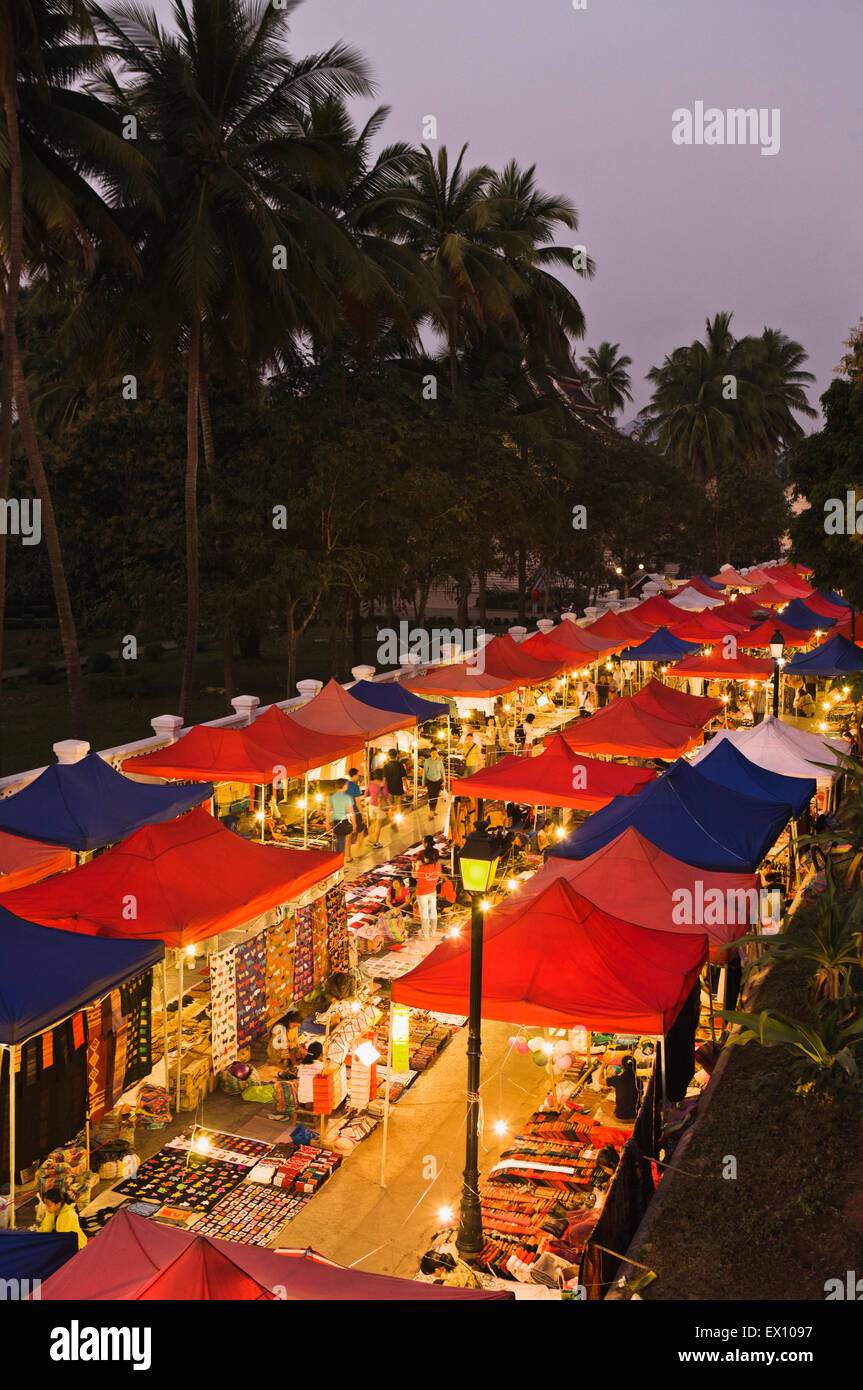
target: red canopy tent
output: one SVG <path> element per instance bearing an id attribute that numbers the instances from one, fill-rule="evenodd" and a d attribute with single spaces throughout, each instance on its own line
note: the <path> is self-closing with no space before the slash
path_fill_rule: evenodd
<path id="1" fill-rule="evenodd" d="M 566 647 L 582 656 L 585 660 L 585 664 L 592 664 L 610 653 L 621 650 L 625 646 L 630 644 L 628 640 L 608 640 L 567 619 L 562 621 L 547 634 L 551 640 Z"/>
<path id="2" fill-rule="evenodd" d="M 518 687 L 518 682 L 511 678 L 505 679 L 488 674 L 464 661 L 434 668 L 424 675 L 402 680 L 400 684 L 406 689 L 419 695 L 440 696 L 481 699 L 510 692 Z"/>
<path id="3" fill-rule="evenodd" d="M 794 596 L 803 597 L 811 591 L 811 586 L 807 581 L 808 571 L 799 571 L 794 567 L 786 564 L 772 567 L 766 571 L 771 583 L 778 583 L 784 587 L 789 587 L 794 590 Z"/>
<path id="4" fill-rule="evenodd" d="M 703 736 L 702 726 L 693 727 L 659 718 L 643 710 L 628 697 L 614 701 L 588 718 L 583 718 L 566 727 L 562 735 L 572 750 L 586 753 L 672 760 L 700 744 Z"/>
<path id="5" fill-rule="evenodd" d="M 92 861 L 50 880 L 2 895 L 3 907 L 31 922 L 85 935 L 160 940 L 170 947 L 183 947 L 244 925 L 263 913 L 298 896 L 342 868 L 342 856 L 336 853 L 266 846 L 248 841 L 226 828 L 200 807 L 174 820 L 142 828 Z M 129 902 L 134 902 L 136 916 L 131 920 L 126 916 Z"/>
<path id="6" fill-rule="evenodd" d="M 669 676 L 677 678 L 693 677 L 734 680 L 755 679 L 763 681 L 771 679 L 773 672 L 773 660 L 768 658 L 747 657 L 742 655 L 727 659 L 723 656 L 721 647 L 717 646 L 707 655 L 701 653 L 692 655 L 674 664 L 669 670 Z"/>
<path id="7" fill-rule="evenodd" d="M 75 853 L 67 849 L 6 833 L 0 831 L 0 893 L 5 893 L 70 869 L 75 864 Z"/>
<path id="8" fill-rule="evenodd" d="M 716 617 L 709 610 L 680 621 L 671 629 L 673 635 L 684 640 L 698 642 L 713 641 L 729 633 L 737 634 L 745 630 L 747 626 L 746 620 L 741 616 L 740 620 L 731 620 Z"/>
<path id="9" fill-rule="evenodd" d="M 773 573 L 771 569 L 763 569 L 754 567 L 746 573 L 745 580 L 748 585 L 755 588 L 765 584 L 771 583 L 773 579 Z"/>
<path id="10" fill-rule="evenodd" d="M 755 620 L 753 616 L 756 612 L 760 612 L 756 603 L 748 596 L 739 594 L 735 597 L 731 597 L 723 606 L 709 610 L 711 619 L 721 621 L 728 621 L 736 627 L 741 626 L 745 628 L 751 625 Z"/>
<path id="11" fill-rule="evenodd" d="M 748 577 L 741 574 L 729 565 L 722 567 L 717 575 L 710 577 L 718 583 L 722 583 L 726 588 L 757 587 L 758 580 L 750 581 Z"/>
<path id="12" fill-rule="evenodd" d="M 348 756 L 362 746 L 363 737 L 351 734 L 331 735 L 314 732 L 302 727 L 273 705 L 248 728 L 227 729 L 196 725 L 175 742 L 151 753 L 125 758 L 122 769 L 129 773 L 193 781 L 235 781 L 265 786 L 284 777 L 302 776 L 308 771 Z"/>
<path id="13" fill-rule="evenodd" d="M 555 640 L 541 632 L 537 632 L 520 644 L 520 650 L 536 660 L 550 664 L 557 664 L 559 672 L 574 671 L 586 658 L 586 654 L 577 652 L 574 647 L 565 645 L 562 641 Z M 590 660 L 596 659 L 592 654 Z"/>
<path id="14" fill-rule="evenodd" d="M 356 699 L 332 677 L 323 688 L 311 701 L 294 711 L 291 719 L 305 730 L 332 736 L 353 737 L 355 748 L 374 738 L 411 726 L 417 721 L 406 713 L 381 710 Z"/>
<path id="15" fill-rule="evenodd" d="M 632 697 L 633 703 L 647 713 L 667 721 L 701 728 L 723 711 L 723 702 L 710 697 L 690 695 L 668 686 L 653 677 L 645 686 Z"/>
<path id="16" fill-rule="evenodd" d="M 774 632 L 777 630 L 781 633 L 785 647 L 806 647 L 814 640 L 814 634 L 808 631 L 789 627 L 777 619 L 768 619 L 747 633 L 737 636 L 738 647 L 747 650 L 768 648 Z"/>
<path id="17" fill-rule="evenodd" d="M 711 960 L 720 959 L 728 945 L 748 932 L 759 905 L 760 876 L 756 873 L 716 872 L 696 868 L 661 851 L 632 826 L 596 852 L 579 861 L 550 857 L 542 869 L 493 910 L 495 919 L 507 919 L 521 911 L 524 904 L 535 899 L 556 879 L 564 880 L 596 906 L 619 919 L 647 929 L 684 934 L 707 933 Z"/>
<path id="18" fill-rule="evenodd" d="M 543 753 L 535 757 L 505 757 L 492 767 L 452 782 L 453 795 L 516 801 L 524 804 L 597 810 L 606 805 L 617 795 L 632 795 L 657 775 L 653 769 L 635 768 L 575 755 L 563 737 L 557 733 L 547 744 Z"/>
<path id="19" fill-rule="evenodd" d="M 486 673 L 504 679 L 517 679 L 521 686 L 541 684 L 556 677 L 571 664 L 571 657 L 561 648 L 562 655 L 559 659 L 550 661 L 540 659 L 522 644 L 517 643 L 507 634 L 492 639 L 482 650 L 482 660 Z"/>
<path id="20" fill-rule="evenodd" d="M 495 907 L 485 916 L 482 982 L 482 1018 L 518 1025 L 562 1027 L 583 1026 L 591 1030 L 666 1034 L 693 988 L 708 953 L 706 934 L 659 932 L 628 923 L 598 908 L 560 877 L 520 907 L 499 915 Z M 445 940 L 420 964 L 392 985 L 392 1002 L 414 1007 L 465 1014 L 469 1011 L 470 940 Z"/>
<path id="21" fill-rule="evenodd" d="M 715 598 L 719 596 L 718 591 L 709 584 L 705 583 L 702 579 L 696 576 L 688 581 L 688 587 L 697 591 L 711 598 Z M 725 581 L 717 580 L 716 583 L 725 584 Z"/>
<path id="22" fill-rule="evenodd" d="M 772 581 L 759 587 L 753 594 L 753 598 L 758 605 L 764 607 L 774 607 L 783 606 L 796 597 L 801 597 L 811 592 L 807 589 L 802 592 L 797 588 L 790 586 L 779 580 Z"/>
<path id="23" fill-rule="evenodd" d="M 163 1273 L 167 1275 L 176 1258 L 202 1244 L 231 1263 L 248 1280 L 284 1301 L 343 1301 L 512 1300 L 512 1293 L 454 1288 L 344 1268 L 309 1250 L 277 1250 L 211 1237 L 195 1236 L 194 1231 L 173 1228 L 120 1209 L 88 1244 L 41 1284 L 41 1299 L 51 1301 L 135 1301 Z M 213 1292 L 206 1278 L 215 1266 L 201 1260 L 197 1267 L 187 1263 L 180 1268 L 188 1277 L 188 1290 L 183 1296 L 173 1292 L 154 1295 L 173 1298 L 180 1296 L 192 1302 L 207 1298 L 236 1296 Z M 242 1297 L 254 1296 L 248 1283 Z M 230 1275 L 234 1288 L 238 1287 L 236 1275 Z M 222 1266 L 220 1281 L 229 1277 Z M 161 1287 L 170 1288 L 175 1275 Z"/>
<path id="24" fill-rule="evenodd" d="M 833 603 L 816 592 L 812 592 L 805 599 L 805 605 L 812 612 L 827 619 L 832 623 L 848 618 L 849 611 L 847 607 Z"/>
<path id="25" fill-rule="evenodd" d="M 674 606 L 667 597 L 659 594 L 647 599 L 630 611 L 633 616 L 650 627 L 671 626 L 679 620 L 680 614 L 680 609 Z"/>
<path id="26" fill-rule="evenodd" d="M 585 627 L 584 632 L 616 642 L 621 641 L 627 646 L 636 645 L 650 635 L 653 626 L 639 620 L 631 612 L 608 612 Z"/>

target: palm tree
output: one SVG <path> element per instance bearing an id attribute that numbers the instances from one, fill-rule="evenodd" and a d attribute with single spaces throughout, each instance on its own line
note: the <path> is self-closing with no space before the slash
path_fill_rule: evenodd
<path id="1" fill-rule="evenodd" d="M 339 184 L 342 174 L 330 151 L 307 135 L 303 117 L 310 103 L 336 96 L 366 95 L 371 88 L 364 61 L 345 45 L 295 61 L 284 48 L 286 17 L 300 0 L 287 0 L 279 9 L 262 0 L 172 0 L 175 35 L 164 31 L 156 14 L 129 3 L 93 11 L 120 68 L 103 71 L 102 88 L 118 110 L 135 113 L 159 192 L 161 216 L 145 211 L 134 230 L 143 270 L 142 291 L 127 304 L 152 357 L 165 373 L 178 359 L 185 363 L 187 391 L 185 503 L 187 591 L 186 644 L 179 713 L 189 719 L 199 623 L 199 585 L 197 488 L 199 453 L 198 420 L 201 415 L 208 463 L 214 468 L 212 433 L 208 426 L 207 385 L 211 360 L 229 354 L 252 374 L 269 358 L 274 364 L 291 336 L 308 331 L 327 339 L 340 324 L 339 284 L 358 269 L 355 250 L 333 220 L 305 190 L 312 184 Z"/>
<path id="2" fill-rule="evenodd" d="M 590 348 L 580 360 L 587 373 L 587 383 L 595 400 L 601 405 L 606 415 L 611 419 L 617 411 L 623 410 L 626 400 L 632 401 L 631 379 L 628 369 L 632 364 L 631 357 L 619 353 L 619 344 L 603 341 L 598 348 Z"/>
<path id="3" fill-rule="evenodd" d="M 475 340 L 487 326 L 519 328 L 516 301 L 528 293 L 528 284 L 517 266 L 519 259 L 532 257 L 531 233 L 523 229 L 507 230 L 504 219 L 512 210 L 511 200 L 492 194 L 493 171 L 486 166 L 464 170 L 465 145 L 451 170 L 447 148 L 442 146 L 436 159 L 424 145 L 414 175 L 406 191 L 406 231 L 411 245 L 433 267 L 438 295 L 430 319 L 445 336 L 452 392 L 458 388 L 458 350 L 461 342 Z"/>
<path id="4" fill-rule="evenodd" d="M 76 736 L 87 736 L 84 691 L 77 637 L 50 491 L 33 422 L 21 360 L 18 302 L 22 275 L 53 279 L 75 265 L 91 267 L 101 253 L 133 259 L 110 204 L 118 187 L 135 188 L 142 171 L 141 155 L 120 137 L 120 128 L 103 105 L 81 87 L 98 62 L 98 50 L 86 8 L 76 0 L 1 0 L 0 9 L 0 102 L 3 118 L 0 164 L 4 177 L 0 195 L 0 239 L 4 251 L 0 304 L 3 327 L 3 363 L 0 375 L 0 495 L 6 496 L 9 485 L 14 401 L 31 476 L 40 502 Z M 6 536 L 0 537 L 0 673 L 2 669 L 3 610 L 5 606 Z"/>

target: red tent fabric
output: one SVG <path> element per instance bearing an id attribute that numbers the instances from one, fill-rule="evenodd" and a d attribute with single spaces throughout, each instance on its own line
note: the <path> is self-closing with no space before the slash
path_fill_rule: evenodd
<path id="1" fill-rule="evenodd" d="M 653 629 L 662 626 L 670 627 L 680 619 L 680 609 L 671 603 L 668 598 L 660 594 L 649 598 L 630 611 L 633 616 Z"/>
<path id="2" fill-rule="evenodd" d="M 628 640 L 611 641 L 589 631 L 587 627 L 581 627 L 566 618 L 547 633 L 551 640 L 577 652 L 585 658 L 585 664 L 591 663 L 630 644 Z"/>
<path id="3" fill-rule="evenodd" d="M 195 726 L 174 743 L 152 753 L 124 759 L 123 770 L 130 773 L 194 781 L 238 781 L 258 785 L 268 785 L 278 778 L 302 776 L 308 771 L 348 756 L 363 746 L 364 738 L 359 734 L 343 733 L 336 736 L 312 731 L 299 724 L 276 706 L 272 706 L 244 729 L 225 729 L 204 725 Z"/>
<path id="4" fill-rule="evenodd" d="M 673 760 L 698 745 L 704 736 L 702 729 L 658 718 L 642 709 L 629 698 L 615 700 L 609 705 L 587 718 L 583 718 L 566 727 L 562 734 L 571 749 L 583 753 Z"/>
<path id="5" fill-rule="evenodd" d="M 543 753 L 535 757 L 507 756 L 491 767 L 452 782 L 453 795 L 516 801 L 525 804 L 578 808 L 593 811 L 605 806 L 617 795 L 632 795 L 657 775 L 653 769 L 635 768 L 576 755 L 561 735 L 557 734 L 547 743 Z"/>
<path id="6" fill-rule="evenodd" d="M 740 620 L 732 620 L 717 618 L 709 610 L 680 621 L 671 629 L 673 635 L 687 641 L 705 642 L 715 640 L 731 632 L 736 634 L 745 630 L 748 625 L 742 615 Z"/>
<path id="7" fill-rule="evenodd" d="M 180 1254 L 200 1241 L 223 1255 L 258 1285 L 289 1301 L 322 1301 L 513 1300 L 512 1293 L 446 1287 L 340 1267 L 311 1250 L 277 1250 L 211 1237 L 196 1237 L 194 1231 L 173 1228 L 120 1209 L 88 1244 L 41 1284 L 41 1299 L 51 1301 L 119 1301 L 136 1299 L 145 1287 Z M 187 1295 L 191 1301 L 208 1295 L 196 1293 Z"/>
<path id="8" fill-rule="evenodd" d="M 651 634 L 652 629 L 650 625 L 640 620 L 631 613 L 625 612 L 608 612 L 585 627 L 584 632 L 616 642 L 622 641 L 629 646 L 639 644 Z"/>
<path id="9" fill-rule="evenodd" d="M 566 1027 L 582 1025 L 592 1030 L 664 1034 L 673 1023 L 696 981 L 708 953 L 706 934 L 658 932 L 628 923 L 601 910 L 561 878 L 553 880 L 540 894 L 499 919 L 494 908 L 485 916 L 482 982 L 482 1018 L 516 1025 Z M 466 1013 L 469 1007 L 470 936 L 444 941 L 420 964 L 392 985 L 393 1002 L 432 1010 Z"/>
<path id="10" fill-rule="evenodd" d="M 719 596 L 718 591 L 697 577 L 688 580 L 688 587 L 697 591 L 711 598 L 715 598 Z M 725 581 L 717 580 L 716 582 L 724 585 Z"/>
<path id="11" fill-rule="evenodd" d="M 693 727 L 702 727 L 723 711 L 723 701 L 709 697 L 690 695 L 668 686 L 661 681 L 653 678 L 632 697 L 633 703 L 649 714 L 673 723 L 679 723 Z"/>
<path id="12" fill-rule="evenodd" d="M 542 632 L 537 632 L 520 644 L 520 649 L 535 660 L 550 664 L 557 664 L 560 674 L 567 670 L 571 672 L 579 668 L 585 659 L 585 655 L 559 641 L 554 640 Z"/>
<path id="13" fill-rule="evenodd" d="M 711 620 L 726 621 L 735 626 L 727 629 L 732 631 L 736 627 L 748 628 L 756 620 L 753 615 L 763 610 L 758 610 L 757 604 L 748 596 L 737 594 L 720 607 L 709 610 Z"/>
<path id="14" fill-rule="evenodd" d="M 3 906 L 20 917 L 43 925 L 86 935 L 159 940 L 172 947 L 183 947 L 248 923 L 261 914 L 300 895 L 342 868 L 341 854 L 270 846 L 246 841 L 199 808 L 170 822 L 144 827 L 88 863 L 52 879 L 2 895 Z M 131 903 L 136 916 L 128 918 Z"/>
<path id="15" fill-rule="evenodd" d="M 783 606 L 794 598 L 803 596 L 798 589 L 777 580 L 761 586 L 757 589 L 753 595 L 754 600 L 762 607 L 776 607 Z"/>
<path id="16" fill-rule="evenodd" d="M 70 869 L 75 864 L 75 854 L 70 850 L 18 836 L 0 832 L 0 893 L 5 893 Z"/>
<path id="17" fill-rule="evenodd" d="M 778 583 L 785 587 L 790 587 L 794 592 L 794 596 L 803 597 L 811 591 L 811 586 L 807 581 L 806 575 L 810 572 L 800 572 L 792 566 L 786 564 L 772 567 L 766 571 L 772 583 Z"/>
<path id="18" fill-rule="evenodd" d="M 366 741 L 413 725 L 416 720 L 402 712 L 395 713 L 374 708 L 353 697 L 332 677 L 319 693 L 307 704 L 294 711 L 292 719 L 304 729 L 332 736 L 353 737 L 355 747 L 361 746 Z"/>
<path id="19" fill-rule="evenodd" d="M 773 579 L 773 572 L 769 569 L 763 569 L 754 567 L 747 572 L 745 577 L 746 583 L 752 587 L 755 588 L 765 584 L 771 583 Z"/>
<path id="20" fill-rule="evenodd" d="M 541 684 L 559 675 L 572 661 L 565 653 L 561 659 L 551 662 L 539 659 L 523 645 L 515 642 L 511 635 L 507 634 L 492 639 L 482 650 L 482 660 L 486 673 L 504 679 L 517 679 L 520 685 Z"/>
<path id="21" fill-rule="evenodd" d="M 832 623 L 846 619 L 849 611 L 847 607 L 833 603 L 816 592 L 812 592 L 805 599 L 805 605 L 812 612 L 827 619 Z"/>
<path id="22" fill-rule="evenodd" d="M 255 1278 L 243 1270 L 234 1260 L 203 1236 L 197 1238 L 193 1236 L 192 1243 L 179 1252 L 170 1262 L 139 1289 L 133 1297 L 138 1301 L 274 1301 L 276 1296 Z"/>
<path id="23" fill-rule="evenodd" d="M 506 919 L 518 913 L 526 902 L 536 899 L 554 879 L 563 879 L 596 906 L 615 917 L 647 929 L 683 934 L 704 932 L 708 938 L 711 961 L 721 957 L 729 944 L 749 932 L 753 910 L 757 910 L 761 882 L 757 873 L 715 872 L 696 868 L 661 851 L 632 826 L 596 852 L 579 861 L 550 857 L 543 868 L 494 910 L 496 919 Z"/>
<path id="24" fill-rule="evenodd" d="M 768 648 L 774 632 L 778 629 L 782 635 L 786 647 L 807 647 L 814 638 L 814 633 L 799 629 L 791 628 L 774 618 L 765 621 L 755 628 L 737 637 L 738 647 L 747 650 Z"/>
<path id="25" fill-rule="evenodd" d="M 716 582 L 721 583 L 727 588 L 757 587 L 758 580 L 750 581 L 748 577 L 741 574 L 730 566 L 723 566 L 717 575 L 711 576 Z"/>
<path id="26" fill-rule="evenodd" d="M 685 678 L 690 676 L 712 679 L 740 680 L 745 679 L 770 680 L 773 674 L 773 661 L 769 658 L 747 657 L 739 654 L 734 658 L 724 658 L 721 646 L 715 646 L 708 655 L 694 654 L 674 664 L 669 670 L 669 676 Z"/>
<path id="27" fill-rule="evenodd" d="M 518 682 L 511 678 L 504 679 L 490 675 L 465 662 L 461 662 L 434 668 L 424 675 L 402 680 L 401 685 L 406 689 L 419 695 L 482 698 L 504 694 L 517 688 Z"/>

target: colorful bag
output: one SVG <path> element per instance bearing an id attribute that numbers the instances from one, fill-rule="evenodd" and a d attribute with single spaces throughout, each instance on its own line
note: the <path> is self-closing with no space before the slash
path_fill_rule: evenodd
<path id="1" fill-rule="evenodd" d="M 383 936 L 384 941 L 389 944 L 403 944 L 407 933 L 407 929 L 401 910 L 393 908 L 378 915 L 378 926 Z"/>

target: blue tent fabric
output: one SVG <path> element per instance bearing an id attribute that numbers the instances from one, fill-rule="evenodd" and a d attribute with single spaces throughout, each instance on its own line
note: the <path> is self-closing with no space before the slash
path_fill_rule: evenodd
<path id="1" fill-rule="evenodd" d="M 679 762 L 633 797 L 619 796 L 592 816 L 549 852 L 555 857 L 582 859 L 601 849 L 631 825 L 664 852 L 704 870 L 754 872 L 791 816 L 791 805 L 731 792 L 685 762 Z"/>
<path id="2" fill-rule="evenodd" d="M 789 804 L 797 817 L 803 812 L 816 792 L 815 778 L 800 778 L 777 773 L 761 767 L 750 760 L 728 739 L 723 738 L 712 742 L 706 755 L 698 760 L 698 772 L 712 781 L 742 795 L 773 800 L 782 805 Z"/>
<path id="3" fill-rule="evenodd" d="M 29 1293 L 33 1292 L 33 1280 L 46 1280 L 58 1269 L 77 1253 L 78 1245 L 76 1233 L 43 1233 L 27 1231 L 12 1231 L 0 1229 L 0 1281 L 17 1281 L 17 1288 L 21 1290 L 22 1281 L 29 1281 Z"/>
<path id="4" fill-rule="evenodd" d="M 831 603 L 850 609 L 850 606 L 844 598 L 834 590 L 828 591 L 816 591 L 819 597 Z"/>
<path id="5" fill-rule="evenodd" d="M 46 927 L 19 918 L 0 905 L 0 1044 L 18 1044 L 101 998 L 126 981 L 136 978 L 164 957 L 164 945 L 161 941 L 123 940 L 91 937 Z"/>
<path id="6" fill-rule="evenodd" d="M 719 591 L 723 591 L 726 587 L 725 585 L 714 580 L 705 574 L 699 574 L 695 577 L 709 588 Z"/>
<path id="7" fill-rule="evenodd" d="M 701 644 L 681 639 L 675 636 L 665 627 L 660 627 L 640 644 L 625 650 L 620 654 L 620 659 L 630 661 L 675 661 L 700 650 Z M 681 609 L 681 622 L 688 615 Z"/>
<path id="8" fill-rule="evenodd" d="M 841 676 L 847 674 L 855 674 L 863 671 L 863 650 L 840 634 L 836 634 L 809 652 L 801 653 L 788 662 L 785 668 L 786 674 L 794 674 L 816 676 Z"/>
<path id="9" fill-rule="evenodd" d="M 116 770 L 94 751 L 73 764 L 53 764 L 19 792 L 0 802 L 0 831 L 77 851 L 89 851 L 117 842 L 143 826 L 169 820 L 209 799 L 213 793 L 213 784 L 203 783 L 190 787 L 147 785 L 133 781 Z"/>
<path id="10" fill-rule="evenodd" d="M 417 723 L 421 724 L 434 718 L 441 718 L 448 714 L 448 704 L 427 700 L 405 689 L 396 682 L 379 683 L 363 680 L 357 682 L 347 690 L 350 695 L 373 708 L 388 712 L 408 714 L 416 718 Z"/>
<path id="11" fill-rule="evenodd" d="M 834 625 L 834 621 L 809 609 L 801 598 L 794 598 L 777 616 L 782 623 L 793 628 L 812 631 L 825 630 Z"/>

